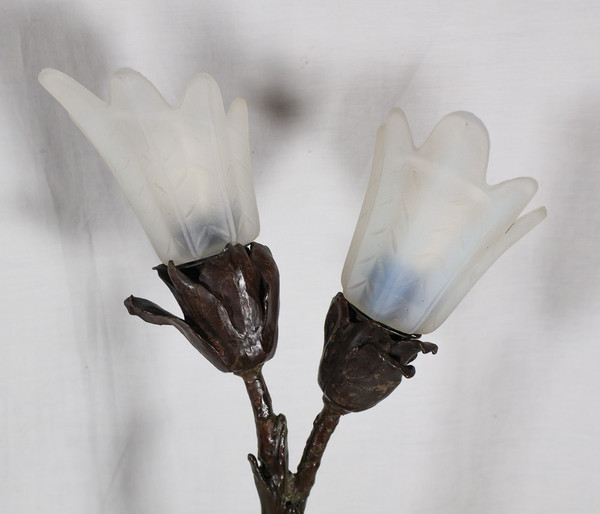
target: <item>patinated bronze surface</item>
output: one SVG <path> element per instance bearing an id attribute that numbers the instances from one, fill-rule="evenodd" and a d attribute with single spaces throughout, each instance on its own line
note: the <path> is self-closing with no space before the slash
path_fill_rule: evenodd
<path id="1" fill-rule="evenodd" d="M 319 370 L 318 380 L 326 400 L 344 412 L 358 412 L 371 408 L 390 394 L 400 383 L 403 377 L 410 378 L 415 375 L 415 368 L 410 364 L 420 353 L 436 353 L 438 348 L 435 344 L 420 341 L 417 335 L 404 334 L 372 320 L 352 306 L 345 298 L 342 293 L 338 293 L 332 301 L 325 323 L 325 344 Z"/>
<path id="2" fill-rule="evenodd" d="M 132 296 L 124 301 L 130 314 L 138 316 L 149 323 L 175 326 L 203 356 L 209 360 L 216 368 L 224 372 L 243 372 L 260 366 L 274 355 L 277 342 L 279 303 L 279 272 L 269 249 L 257 243 L 253 243 L 246 247 L 241 245 L 228 245 L 225 250 L 216 256 L 179 266 L 161 264 L 155 268 L 161 278 L 171 290 L 182 310 L 184 319 L 175 316 L 150 301 Z"/>
<path id="3" fill-rule="evenodd" d="M 410 364 L 419 353 L 437 352 L 437 345 L 420 341 L 417 335 L 402 334 L 370 319 L 352 306 L 341 293 L 334 297 L 325 321 L 325 342 L 317 380 L 323 392 L 323 408 L 316 417 L 296 473 L 289 471 L 286 420 L 284 414 L 274 414 L 271 398 L 262 373 L 262 365 L 274 355 L 277 342 L 277 323 L 279 308 L 279 272 L 269 249 L 257 242 L 247 246 L 230 245 L 219 255 L 181 266 L 161 265 L 155 269 L 173 293 L 183 311 L 183 320 L 147 300 L 131 296 L 125 302 L 128 311 L 150 323 L 175 326 L 203 356 L 221 371 L 234 373 L 243 379 L 251 404 L 255 421 L 258 443 L 257 455 L 248 455 L 260 500 L 262 514 L 303 514 L 327 444 L 342 415 L 368 409 L 389 395 L 399 384 L 403 377 L 410 378 L 416 371 Z"/>
<path id="4" fill-rule="evenodd" d="M 326 404 L 315 419 L 312 431 L 307 441 L 304 452 L 296 473 L 292 473 L 289 469 L 287 438 L 287 426 L 285 416 L 281 414 L 275 415 L 272 410 L 271 400 L 260 369 L 239 375 L 244 379 L 255 417 L 258 442 L 258 457 L 250 454 L 249 458 L 261 504 L 261 514 L 299 514 L 304 513 L 308 496 L 313 486 L 320 463 L 330 437 L 343 413 Z"/>

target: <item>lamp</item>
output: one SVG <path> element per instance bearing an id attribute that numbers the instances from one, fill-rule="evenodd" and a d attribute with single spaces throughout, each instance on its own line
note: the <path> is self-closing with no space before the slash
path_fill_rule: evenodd
<path id="1" fill-rule="evenodd" d="M 419 353 L 436 353 L 437 345 L 419 340 L 420 335 L 437 329 L 483 273 L 502 253 L 546 217 L 544 207 L 519 218 L 538 186 L 532 178 L 520 178 L 489 187 L 485 182 L 489 142 L 484 125 L 470 113 L 452 113 L 442 120 L 422 147 L 415 149 L 404 113 L 394 108 L 378 133 L 371 178 L 342 275 L 343 294 L 335 295 L 325 321 L 325 343 L 317 380 L 323 392 L 323 407 L 316 417 L 296 473 L 289 470 L 286 420 L 282 414 L 275 414 L 261 368 L 276 352 L 279 303 L 279 273 L 269 248 L 255 242 L 259 225 L 249 162 L 247 109 L 244 100 L 235 99 L 226 115 L 217 83 L 207 74 L 198 74 L 189 82 L 180 105 L 173 109 L 144 77 L 132 70 L 120 70 L 113 75 L 110 102 L 106 104 L 64 73 L 48 69 L 41 71 L 39 81 L 64 106 L 113 171 L 163 263 L 155 268 L 179 302 L 184 318 L 173 315 L 151 301 L 131 296 L 125 302 L 129 312 L 149 323 L 174 326 L 218 369 L 242 377 L 253 408 L 258 440 L 257 456 L 249 455 L 263 514 L 302 514 L 329 439 L 343 414 L 369 409 L 389 395 L 405 379 L 416 373 L 411 363 Z"/>

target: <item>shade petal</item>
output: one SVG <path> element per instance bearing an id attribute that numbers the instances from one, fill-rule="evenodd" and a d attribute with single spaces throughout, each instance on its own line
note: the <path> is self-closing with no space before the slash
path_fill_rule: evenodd
<path id="1" fill-rule="evenodd" d="M 499 256 L 519 240 L 537 225 L 547 217 L 547 211 L 546 207 L 540 207 L 522 216 L 509 227 L 501 243 L 499 242 L 497 247 L 493 251 Z"/>
<path id="2" fill-rule="evenodd" d="M 194 245 L 203 256 L 213 255 L 222 250 L 226 243 L 238 243 L 236 220 L 241 217 L 236 181 L 232 174 L 232 149 L 221 92 L 216 80 L 207 73 L 196 73 L 186 86 L 181 104 L 176 110 L 192 139 L 185 149 L 187 159 L 197 170 L 197 174 L 203 185 L 199 184 L 200 198 L 192 199 L 189 203 L 190 211 L 203 212 L 201 216 L 206 217 L 211 229 L 208 234 L 202 234 L 200 238 L 194 238 Z M 206 250 L 200 250 L 211 238 L 213 241 Z M 252 181 L 249 166 L 246 170 L 250 176 L 246 180 Z M 211 191 L 209 196 L 202 191 Z"/>
<path id="3" fill-rule="evenodd" d="M 342 284 L 352 282 L 354 287 L 358 283 L 350 278 L 351 272 L 355 267 L 371 266 L 381 245 L 389 238 L 405 232 L 407 228 L 407 205 L 397 205 L 403 200 L 399 197 L 398 178 L 411 173 L 404 165 L 414 154 L 415 150 L 408 122 L 402 110 L 393 108 L 388 115 L 386 122 L 377 132 L 374 155 L 369 183 L 359 218 L 342 273 Z M 363 282 L 359 277 L 358 282 Z"/>
<path id="4" fill-rule="evenodd" d="M 240 98 L 236 98 L 231 104 L 226 117 L 227 121 L 227 130 L 230 146 L 230 167 L 225 176 L 227 187 L 230 192 L 230 203 L 236 229 L 235 242 L 244 245 L 249 243 L 257 237 L 260 230 L 259 218 L 252 176 L 250 159 L 249 138 L 248 110 L 246 102 Z"/>
<path id="5" fill-rule="evenodd" d="M 41 71 L 38 77 L 40 83 L 67 111 L 74 123 L 85 133 L 96 132 L 103 129 L 109 121 L 107 104 L 96 96 L 75 80 L 67 75 L 55 69 L 46 68 Z"/>
<path id="6" fill-rule="evenodd" d="M 370 222 L 379 187 L 383 167 L 385 147 L 386 129 L 385 124 L 378 129 L 376 136 L 375 149 L 369 182 L 363 202 L 358 220 L 342 272 L 342 283 L 345 284 L 351 281 L 351 276 L 362 248 L 365 234 Z"/>
<path id="7" fill-rule="evenodd" d="M 111 89 L 109 105 L 113 109 L 124 109 L 135 112 L 140 116 L 146 116 L 151 114 L 155 111 L 160 111 L 170 107 L 164 98 L 152 83 L 140 73 L 130 68 L 121 68 L 114 73 L 111 79 Z"/>
<path id="8" fill-rule="evenodd" d="M 499 207 L 499 213 L 505 220 L 502 225 L 504 231 L 514 222 L 536 193 L 538 189 L 538 184 L 536 180 L 530 177 L 519 177 L 493 186 L 488 189 L 488 193 L 493 203 Z"/>
<path id="9" fill-rule="evenodd" d="M 541 207 L 521 217 L 500 237 L 489 247 L 483 247 L 480 252 L 474 255 L 463 264 L 463 268 L 448 285 L 444 295 L 441 295 L 436 305 L 421 325 L 417 327 L 420 333 L 430 333 L 442 324 L 481 277 L 500 256 L 538 224 L 545 219 L 547 212 L 545 207 Z"/>
<path id="10" fill-rule="evenodd" d="M 185 88 L 182 100 L 178 108 L 181 111 L 199 118 L 206 119 L 224 120 L 225 114 L 220 87 L 214 78 L 210 75 L 206 73 L 197 73 L 190 79 Z"/>
<path id="11" fill-rule="evenodd" d="M 447 172 L 470 181 L 478 185 L 484 185 L 489 152 L 489 138 L 487 130 L 481 121 L 471 113 L 465 112 L 456 112 L 448 115 L 441 120 L 418 152 L 421 157 L 434 163 Z"/>

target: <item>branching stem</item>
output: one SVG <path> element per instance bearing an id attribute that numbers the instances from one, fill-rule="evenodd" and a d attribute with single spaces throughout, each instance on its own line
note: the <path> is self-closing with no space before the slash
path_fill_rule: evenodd
<path id="1" fill-rule="evenodd" d="M 326 403 L 314 422 L 312 431 L 307 441 L 303 455 L 296 474 L 291 473 L 288 468 L 287 427 L 284 415 L 274 415 L 269 393 L 260 369 L 256 369 L 239 374 L 244 381 L 252 405 L 256 426 L 258 445 L 258 459 L 251 455 L 249 457 L 252 467 L 258 492 L 261 502 L 262 514 L 303 514 L 308 496 L 315 481 L 316 475 L 328 442 L 343 413 Z"/>

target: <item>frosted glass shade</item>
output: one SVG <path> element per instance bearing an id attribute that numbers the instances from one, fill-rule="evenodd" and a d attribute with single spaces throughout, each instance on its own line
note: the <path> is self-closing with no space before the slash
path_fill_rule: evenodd
<path id="1" fill-rule="evenodd" d="M 546 210 L 542 207 L 519 218 L 520 214 L 536 192 L 537 184 L 533 178 L 517 178 L 492 186 L 487 185 L 485 179 L 489 149 L 489 138 L 483 123 L 470 113 L 460 112 L 452 113 L 441 120 L 422 147 L 415 149 L 406 117 L 400 109 L 390 111 L 386 123 L 378 131 L 370 181 L 362 209 L 344 267 L 342 278 L 344 296 L 360 310 L 372 318 L 397 330 L 410 334 L 432 332 L 445 320 L 480 277 L 500 255 L 546 217 Z"/>
<path id="2" fill-rule="evenodd" d="M 40 83 L 58 100 L 108 164 L 121 186 L 162 262 L 173 260 L 176 265 L 217 254 L 229 243 L 249 244 L 259 234 L 259 221 L 251 173 L 248 134 L 248 115 L 245 101 L 239 98 L 233 101 L 227 114 L 224 110 L 220 89 L 214 79 L 206 74 L 197 74 L 189 81 L 179 106 L 172 108 L 151 83 L 139 73 L 130 69 L 120 69 L 112 76 L 110 100 L 107 104 L 64 73 L 51 69 L 44 69 L 39 76 Z"/>

